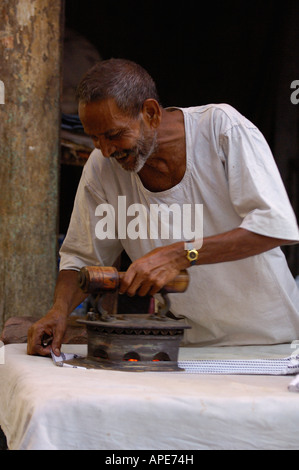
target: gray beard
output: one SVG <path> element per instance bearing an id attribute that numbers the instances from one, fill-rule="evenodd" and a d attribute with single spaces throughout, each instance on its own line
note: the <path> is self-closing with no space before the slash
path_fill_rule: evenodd
<path id="1" fill-rule="evenodd" d="M 146 154 L 139 153 L 136 157 L 136 160 L 134 168 L 130 171 L 137 173 L 142 169 L 148 159 L 157 149 L 157 133 L 155 133 L 152 144 L 150 148 Z"/>
<path id="2" fill-rule="evenodd" d="M 127 171 L 138 173 L 143 167 L 150 156 L 156 151 L 158 147 L 157 140 L 157 132 L 155 132 L 151 142 L 147 141 L 142 135 L 142 138 L 138 140 L 136 145 L 134 149 L 128 149 L 121 152 L 114 152 L 111 156 L 112 158 L 116 158 L 118 162 L 126 172 Z M 122 164 L 122 158 L 126 157 L 131 154 L 134 156 L 134 162 L 131 167 L 127 167 Z"/>

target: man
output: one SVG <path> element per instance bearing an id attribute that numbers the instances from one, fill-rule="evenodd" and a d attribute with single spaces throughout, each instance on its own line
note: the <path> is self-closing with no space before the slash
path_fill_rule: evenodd
<path id="1" fill-rule="evenodd" d="M 121 283 L 120 292 L 130 295 L 154 295 L 183 269 L 189 269 L 190 283 L 185 294 L 171 294 L 171 309 L 174 314 L 184 315 L 192 329 L 186 331 L 184 344 L 211 345 L 273 344 L 292 341 L 299 336 L 299 292 L 279 246 L 298 242 L 299 236 L 296 220 L 270 150 L 259 130 L 229 105 L 208 105 L 185 109 L 174 108 L 164 109 L 160 104 L 154 82 L 144 69 L 132 62 L 120 59 L 113 59 L 99 63 L 87 73 L 78 87 L 79 115 L 86 133 L 92 137 L 95 147 L 83 171 L 68 232 L 61 250 L 61 262 L 53 306 L 46 316 L 33 325 L 28 334 L 28 354 L 49 354 L 51 346 L 42 347 L 43 334 L 53 335 L 52 349 L 58 355 L 65 330 L 67 317 L 84 297 L 77 284 L 77 270 L 86 265 L 111 265 L 124 248 L 132 261 Z M 137 238 L 125 236 L 119 222 L 114 237 L 100 237 L 97 228 L 101 208 L 112 207 L 118 221 L 124 216 L 118 206 L 119 197 L 125 197 L 126 207 L 143 207 L 147 215 L 152 206 L 169 207 L 173 204 L 203 205 L 203 245 L 200 240 L 201 234 L 195 234 L 193 246 L 183 235 L 180 239 L 146 236 Z"/>

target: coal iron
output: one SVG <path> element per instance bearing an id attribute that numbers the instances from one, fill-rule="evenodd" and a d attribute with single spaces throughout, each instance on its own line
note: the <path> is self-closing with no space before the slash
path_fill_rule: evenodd
<path id="1" fill-rule="evenodd" d="M 154 313 L 146 314 L 117 314 L 117 291 L 123 274 L 113 267 L 84 267 L 79 274 L 79 285 L 84 292 L 96 294 L 93 311 L 88 312 L 87 318 L 77 320 L 80 324 L 85 324 L 87 329 L 88 347 L 87 357 L 74 359 L 66 362 L 73 365 L 89 368 L 135 371 L 173 371 L 182 369 L 178 366 L 178 354 L 180 342 L 183 338 L 184 330 L 190 327 L 182 323 L 182 320 L 170 315 L 170 305 L 168 293 L 175 293 L 184 292 L 188 285 L 188 275 L 186 271 L 182 271 L 172 282 L 168 284 L 160 291 L 161 300 L 157 305 Z"/>

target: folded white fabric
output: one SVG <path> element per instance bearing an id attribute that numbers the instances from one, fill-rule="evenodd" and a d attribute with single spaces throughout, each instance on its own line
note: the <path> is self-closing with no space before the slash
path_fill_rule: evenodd
<path id="1" fill-rule="evenodd" d="M 203 374 L 246 375 L 292 375 L 299 374 L 299 356 L 290 356 L 290 357 L 278 359 L 268 359 L 240 360 L 236 359 L 230 360 L 218 360 L 214 359 L 210 360 L 190 360 L 178 361 L 178 366 L 184 370 L 174 372 L 182 373 Z M 82 357 L 75 354 L 66 354 L 62 352 L 58 358 L 52 351 L 52 359 L 57 366 L 86 368 L 82 362 L 82 366 L 68 364 L 64 361 Z"/>
<path id="2" fill-rule="evenodd" d="M 244 374 L 247 375 L 293 375 L 299 373 L 299 358 L 291 356 L 290 357 L 279 359 L 267 359 L 245 360 L 199 360 L 181 361 L 177 364 L 184 369 L 186 373 L 209 374 L 224 374 L 231 375 L 235 374 L 240 375 Z"/>

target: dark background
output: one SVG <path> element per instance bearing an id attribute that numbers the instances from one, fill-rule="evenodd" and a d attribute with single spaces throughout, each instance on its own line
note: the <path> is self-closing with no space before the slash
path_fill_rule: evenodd
<path id="1" fill-rule="evenodd" d="M 291 103 L 291 82 L 299 79 L 299 2 L 290 0 L 282 2 L 254 1 L 249 2 L 243 1 L 209 2 L 195 1 L 174 2 L 162 1 L 99 1 L 65 0 L 65 24 L 81 33 L 96 46 L 102 58 L 121 57 L 136 61 L 146 68 L 156 82 L 163 107 L 178 106 L 184 107 L 225 102 L 233 106 L 258 126 L 265 136 L 272 150 L 288 192 L 298 219 L 299 215 L 299 169 L 298 165 L 299 141 L 299 106 Z M 285 249 L 289 264 L 294 275 L 299 274 L 298 248 L 293 246 Z M 80 170 L 67 170 L 74 173 Z M 71 179 L 76 180 L 76 173 Z"/>

